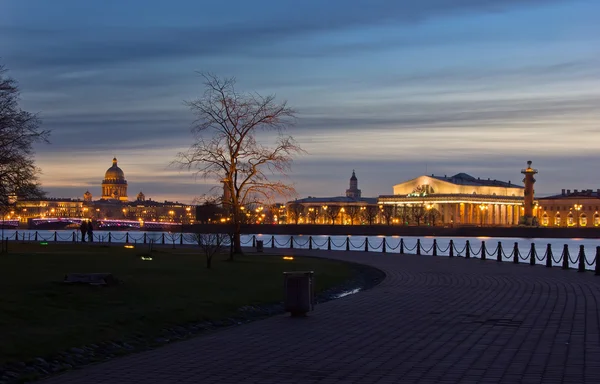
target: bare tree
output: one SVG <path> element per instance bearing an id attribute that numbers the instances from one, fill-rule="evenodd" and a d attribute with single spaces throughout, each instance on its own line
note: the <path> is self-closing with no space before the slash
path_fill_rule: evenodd
<path id="1" fill-rule="evenodd" d="M 305 207 L 302 204 L 295 202 L 288 204 L 288 216 L 294 224 L 298 224 L 299 220 L 301 216 L 304 212 Z"/>
<path id="2" fill-rule="evenodd" d="M 230 236 L 226 234 L 202 233 L 195 233 L 190 235 L 192 237 L 193 241 L 197 243 L 202 250 L 205 256 L 206 260 L 206 268 L 209 269 L 212 267 L 212 262 L 214 255 L 218 254 L 227 244 L 226 240 Z"/>
<path id="3" fill-rule="evenodd" d="M 335 221 L 336 219 L 339 215 L 341 208 L 340 206 L 331 205 L 326 208 L 326 210 L 324 207 L 324 213 L 325 215 L 331 223 L 333 225 L 335 225 Z"/>
<path id="4" fill-rule="evenodd" d="M 402 223 L 402 225 L 408 225 L 409 222 L 411 218 L 412 210 L 410 206 L 404 205 L 399 205 L 397 208 L 397 214 L 399 217 Z"/>
<path id="5" fill-rule="evenodd" d="M 50 131 L 39 128 L 41 123 L 37 116 L 21 109 L 19 105 L 19 91 L 16 81 L 6 75 L 7 70 L 0 64 L 0 206 L 3 212 L 17 199 L 36 199 L 43 198 L 44 194 L 39 184 L 38 177 L 40 171 L 35 165 L 33 143 L 38 142 L 48 142 Z"/>
<path id="6" fill-rule="evenodd" d="M 394 217 L 396 209 L 395 205 L 388 204 L 384 204 L 382 208 L 381 209 L 382 215 L 386 223 L 386 225 L 390 225 L 393 217 Z"/>
<path id="7" fill-rule="evenodd" d="M 425 214 L 425 208 L 421 205 L 414 205 L 412 206 L 411 207 L 411 215 L 415 222 L 416 222 L 417 226 L 421 226 L 421 220 Z"/>
<path id="8" fill-rule="evenodd" d="M 361 210 L 359 206 L 350 205 L 352 206 L 347 206 L 345 209 L 346 213 L 350 219 L 351 223 L 351 225 L 354 225 L 356 220 L 359 217 Z"/>
<path id="9" fill-rule="evenodd" d="M 223 183 L 224 191 L 223 205 L 233 216 L 234 253 L 242 253 L 241 242 L 241 207 L 253 203 L 270 203 L 275 196 L 288 196 L 295 192 L 292 186 L 280 180 L 271 180 L 271 176 L 281 175 L 285 176 L 291 167 L 293 156 L 304 152 L 295 142 L 293 137 L 284 135 L 286 128 L 292 125 L 295 119 L 295 111 L 287 106 L 287 102 L 277 103 L 274 95 L 264 96 L 254 93 L 241 93 L 235 90 L 235 78 L 222 79 L 212 74 L 201 74 L 204 78 L 205 92 L 201 98 L 185 102 L 197 118 L 192 130 L 195 140 L 187 151 L 179 153 L 176 162 L 181 166 L 195 172 L 197 176 Z M 275 142 L 271 148 L 263 143 L 270 137 L 266 135 L 257 137 L 263 131 L 274 134 Z"/>
<path id="10" fill-rule="evenodd" d="M 318 207 L 309 207 L 306 209 L 307 213 L 307 219 L 311 224 L 315 224 L 318 216 L 319 215 L 319 211 Z"/>
<path id="11" fill-rule="evenodd" d="M 378 207 L 373 205 L 370 205 L 365 207 L 362 211 L 363 216 L 365 220 L 369 225 L 373 225 L 374 222 L 379 212 Z"/>

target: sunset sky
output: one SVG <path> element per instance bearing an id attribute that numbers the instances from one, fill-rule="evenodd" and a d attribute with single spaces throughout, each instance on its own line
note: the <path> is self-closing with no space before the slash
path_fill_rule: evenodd
<path id="1" fill-rule="evenodd" d="M 99 198 L 101 180 L 115 155 L 128 180 L 130 198 L 142 190 L 149 198 L 188 201 L 208 191 L 211 184 L 168 166 L 178 152 L 190 145 L 192 116 L 182 102 L 202 95 L 202 81 L 194 71 L 211 71 L 222 77 L 236 76 L 239 89 L 274 95 L 298 110 L 298 124 L 289 131 L 309 154 L 297 158 L 289 177 L 300 197 L 343 195 L 354 168 L 364 197 L 392 193 L 392 185 L 424 174 L 449 175 L 465 172 L 478 177 L 520 182 L 527 159 L 538 169 L 537 195 L 559 193 L 561 188 L 580 189 L 600 187 L 600 0 L 431 0 L 409 1 L 359 0 L 162 1 L 0 0 L 0 61 L 20 83 L 23 108 L 39 114 L 46 128 L 52 130 L 51 144 L 36 146 L 43 186 L 53 197 L 80 197 L 88 189 Z"/>

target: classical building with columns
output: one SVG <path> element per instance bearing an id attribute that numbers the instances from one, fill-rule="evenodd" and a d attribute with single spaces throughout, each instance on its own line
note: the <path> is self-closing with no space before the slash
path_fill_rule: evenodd
<path id="1" fill-rule="evenodd" d="M 518 225 L 521 217 L 524 213 L 524 187 L 508 182 L 492 179 L 486 179 L 476 178 L 465 173 L 459 173 L 452 176 L 423 175 L 408 181 L 393 186 L 394 195 L 385 195 L 379 196 L 378 203 L 382 210 L 392 205 L 396 216 L 405 217 L 402 221 L 407 225 L 409 218 L 413 223 L 416 215 L 421 222 L 433 225 L 486 225 L 505 226 Z"/>

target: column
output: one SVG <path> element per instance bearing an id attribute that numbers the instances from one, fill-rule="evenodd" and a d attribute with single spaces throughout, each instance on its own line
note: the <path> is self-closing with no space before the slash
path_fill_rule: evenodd
<path id="1" fill-rule="evenodd" d="M 460 223 L 460 205 L 459 203 L 455 203 L 454 206 L 454 212 L 453 219 L 453 223 L 456 224 Z"/>

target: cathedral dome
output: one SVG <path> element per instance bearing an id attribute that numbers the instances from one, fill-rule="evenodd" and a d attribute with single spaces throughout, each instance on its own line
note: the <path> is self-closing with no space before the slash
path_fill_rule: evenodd
<path id="1" fill-rule="evenodd" d="M 105 180 L 116 181 L 123 181 L 125 180 L 124 176 L 124 172 L 117 166 L 117 159 L 113 157 L 113 163 L 111 167 L 106 171 L 105 176 Z"/>

